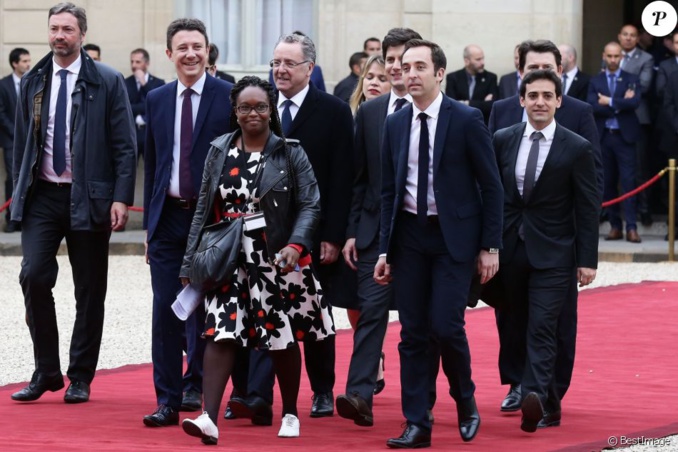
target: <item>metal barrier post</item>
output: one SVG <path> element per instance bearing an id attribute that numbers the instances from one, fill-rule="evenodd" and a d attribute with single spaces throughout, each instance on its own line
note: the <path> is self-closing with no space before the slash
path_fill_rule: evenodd
<path id="1" fill-rule="evenodd" d="M 675 236 L 675 188 L 676 166 L 676 159 L 669 159 L 669 191 L 668 232 L 668 259 L 670 263 L 674 261 L 675 242 L 674 244 Z"/>

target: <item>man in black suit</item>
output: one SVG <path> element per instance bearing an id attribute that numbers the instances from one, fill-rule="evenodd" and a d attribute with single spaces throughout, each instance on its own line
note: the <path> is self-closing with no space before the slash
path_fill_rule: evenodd
<path id="1" fill-rule="evenodd" d="M 567 44 L 561 44 L 558 48 L 561 53 L 563 70 L 562 73 L 563 95 L 567 95 L 585 102 L 588 92 L 588 87 L 590 76 L 582 72 L 577 65 L 577 54 L 575 48 Z"/>
<path id="2" fill-rule="evenodd" d="M 660 103 L 660 105 L 664 97 L 664 91 L 671 75 L 678 70 L 678 44 L 678 32 L 671 35 L 673 49 L 676 55 L 666 59 L 660 63 L 658 67 L 655 85 L 656 96 Z"/>
<path id="3" fill-rule="evenodd" d="M 217 70 L 217 63 L 219 55 L 219 49 L 214 43 L 210 43 L 209 48 L 208 66 L 207 69 L 208 73 L 214 77 L 234 84 L 235 80 L 234 76 L 228 73 L 221 71 Z"/>
<path id="4" fill-rule="evenodd" d="M 21 78 L 30 70 L 31 62 L 31 58 L 29 52 L 23 48 L 15 48 L 10 52 L 9 61 L 12 68 L 12 73 L 4 78 L 0 79 L 0 147 L 3 151 L 6 174 L 5 185 L 5 199 L 9 200 L 12 196 L 13 183 L 12 178 L 13 147 L 16 108 Z M 17 222 L 12 222 L 10 218 L 10 209 L 6 209 L 6 223 L 4 227 L 4 231 L 9 233 L 18 231 L 21 228 Z"/>
<path id="5" fill-rule="evenodd" d="M 402 407 L 407 426 L 400 437 L 388 439 L 387 446 L 394 448 L 430 447 L 432 426 L 427 413 L 429 386 L 429 339 L 432 334 L 439 344 L 443 369 L 450 383 L 450 393 L 456 402 L 459 431 L 463 441 L 471 441 L 479 431 L 480 419 L 474 397 L 475 386 L 471 378 L 470 354 L 464 326 L 464 316 L 472 275 L 477 272 L 484 283 L 494 276 L 498 268 L 498 253 L 501 246 L 502 189 L 489 134 L 480 112 L 451 99 L 440 91 L 446 65 L 445 54 L 436 43 L 415 39 L 406 42 L 402 58 L 402 68 L 413 103 L 387 118 L 382 145 L 382 188 L 380 254 L 374 273 L 375 282 L 383 285 L 391 282 L 402 328 L 399 348 L 401 369 Z"/>
<path id="6" fill-rule="evenodd" d="M 503 75 L 501 77 L 499 81 L 498 95 L 498 99 L 505 99 L 516 95 L 521 82 L 521 78 L 519 70 L 519 59 L 518 50 L 519 44 L 514 49 L 514 65 L 516 70 Z"/>
<path id="7" fill-rule="evenodd" d="M 299 140 L 307 153 L 319 186 L 321 205 L 321 217 L 312 254 L 314 265 L 324 292 L 324 300 L 331 305 L 334 299 L 344 296 L 356 296 L 355 292 L 347 293 L 346 286 L 351 287 L 343 279 L 345 263 L 338 260 L 345 237 L 352 192 L 353 121 L 349 105 L 331 94 L 325 93 L 309 82 L 315 65 L 316 53 L 312 39 L 295 32 L 281 37 L 275 47 L 271 64 L 273 77 L 279 93 L 278 107 L 285 136 Z M 335 381 L 335 338 L 331 336 L 324 341 L 304 341 L 305 363 L 313 394 L 310 417 L 332 416 L 334 412 L 333 388 Z M 250 356 L 248 397 L 233 397 L 230 401 L 231 410 L 238 417 L 250 417 L 254 423 L 270 425 L 274 376 L 271 360 L 264 352 L 253 351 Z"/>
<path id="8" fill-rule="evenodd" d="M 586 286 L 596 278 L 598 239 L 598 221 L 601 199 L 600 191 L 597 186 L 593 147 L 588 141 L 557 124 L 553 118 L 562 98 L 561 80 L 555 72 L 548 70 L 537 70 L 524 75 L 520 92 L 520 100 L 527 113 L 528 121 L 499 131 L 495 134 L 493 142 L 504 189 L 504 228 L 499 277 L 503 283 L 507 300 L 505 311 L 513 325 L 520 325 L 526 333 L 527 359 L 522 379 L 521 430 L 534 433 L 537 428 L 559 425 L 561 418 L 561 404 L 555 381 L 558 318 L 565 304 L 574 302 L 570 294 L 574 273 L 581 286 Z"/>
<path id="9" fill-rule="evenodd" d="M 185 322 L 178 319 L 170 307 L 181 287 L 179 275 L 202 178 L 206 157 L 213 139 L 229 131 L 231 84 L 214 78 L 206 73 L 208 54 L 208 39 L 204 24 L 196 19 L 177 19 L 168 26 L 166 54 L 176 67 L 177 79 L 148 93 L 146 107 L 147 114 L 144 189 L 144 213 L 143 226 L 146 231 L 146 261 L 150 266 L 153 295 L 152 342 L 153 376 L 158 408 L 151 414 L 144 416 L 143 423 L 150 428 L 178 425 L 179 417 L 178 410 L 194 411 L 202 409 L 202 366 L 205 344 L 201 337 L 205 324 L 205 307 L 201 304 Z M 184 336 L 187 355 L 187 371 L 183 372 L 183 358 Z"/>
<path id="10" fill-rule="evenodd" d="M 18 402 L 36 401 L 47 391 L 56 392 L 65 386 L 60 366 L 59 335 L 53 290 L 59 271 L 56 255 L 61 242 L 65 239 L 73 275 L 74 299 L 60 301 L 75 305 L 76 314 L 70 346 L 67 375 L 71 383 L 63 396 L 66 403 L 84 403 L 90 400 L 90 386 L 95 376 L 103 333 L 108 271 L 109 242 L 112 230 L 124 228 L 128 218 L 128 206 L 134 202 L 136 158 L 134 121 L 121 74 L 108 66 L 93 61 L 81 47 L 87 32 L 86 10 L 71 3 L 60 3 L 50 8 L 48 15 L 48 42 L 51 50 L 22 79 L 17 103 L 14 139 L 13 168 L 14 195 L 11 207 L 12 220 L 21 222 L 22 263 L 19 277 L 24 297 L 26 319 L 33 344 L 35 368 L 30 384 L 10 397 Z"/>
<path id="11" fill-rule="evenodd" d="M 358 82 L 360 74 L 368 57 L 367 53 L 363 52 L 357 52 L 352 54 L 349 60 L 349 65 L 351 72 L 347 77 L 338 82 L 334 89 L 333 94 L 348 103 Z"/>
<path id="12" fill-rule="evenodd" d="M 521 392 L 520 382 L 524 373 L 526 358 L 526 348 L 524 330 L 513 326 L 502 308 L 495 311 L 500 344 L 499 365 L 500 376 L 502 384 L 511 386 L 501 405 L 501 410 L 505 412 L 520 410 Z M 576 347 L 577 317 L 577 302 L 578 295 L 576 278 L 572 276 L 570 295 L 573 301 L 565 304 L 559 319 L 558 332 L 558 352 L 556 360 L 556 385 L 559 396 L 563 398 L 569 387 L 573 371 Z M 603 168 L 597 129 L 593 117 L 592 107 L 588 104 L 567 96 L 562 96 L 561 103 L 555 114 L 555 121 L 589 141 L 593 145 L 596 168 L 596 179 L 599 189 L 603 191 Z M 561 57 L 559 50 L 553 42 L 544 40 L 522 42 L 519 46 L 519 67 L 522 75 L 537 69 L 550 70 L 561 76 L 562 72 Z M 490 117 L 489 127 L 491 132 L 527 121 L 526 112 L 520 103 L 519 95 L 495 102 Z"/>
<path id="13" fill-rule="evenodd" d="M 379 257 L 379 230 L 381 210 L 381 160 L 380 155 L 385 118 L 411 102 L 402 74 L 401 58 L 406 42 L 412 39 L 422 39 L 413 29 L 395 28 L 388 32 L 383 41 L 383 49 L 386 75 L 391 85 L 391 92 L 362 104 L 357 112 L 355 120 L 355 156 L 354 160 L 355 174 L 352 203 L 343 255 L 347 264 L 358 273 L 358 296 L 360 303 L 360 315 L 354 333 L 353 351 L 349 368 L 345 394 L 339 395 L 336 401 L 338 414 L 362 426 L 373 425 L 372 403 L 380 356 L 392 301 L 391 285 L 378 285 L 373 278 L 374 267 Z"/>
<path id="14" fill-rule="evenodd" d="M 125 82 L 137 129 L 137 150 L 138 156 L 144 156 L 146 132 L 145 129 L 147 121 L 146 114 L 146 97 L 148 92 L 165 84 L 165 81 L 152 75 L 148 71 L 148 67 L 150 63 L 150 57 L 148 52 L 144 48 L 139 48 L 132 51 L 130 55 L 130 60 L 132 75 L 126 78 Z"/>
<path id="15" fill-rule="evenodd" d="M 468 45 L 463 49 L 464 68 L 447 75 L 445 94 L 450 97 L 472 107 L 480 109 L 483 114 L 485 123 L 487 124 L 492 106 L 498 95 L 497 78 L 495 74 L 484 69 L 484 52 L 478 45 Z"/>

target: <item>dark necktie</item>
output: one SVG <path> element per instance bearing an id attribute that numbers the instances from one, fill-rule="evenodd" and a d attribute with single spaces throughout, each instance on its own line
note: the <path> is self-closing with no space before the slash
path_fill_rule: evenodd
<path id="1" fill-rule="evenodd" d="M 523 186 L 523 198 L 526 203 L 528 201 L 536 180 L 536 172 L 539 153 L 539 140 L 543 137 L 543 133 L 534 131 L 530 137 L 532 144 L 528 156 Z"/>
<path id="2" fill-rule="evenodd" d="M 191 95 L 195 92 L 189 88 L 184 91 L 183 96 L 181 119 L 180 138 L 179 186 L 180 197 L 188 200 L 193 199 L 193 187 L 191 171 L 190 158 L 192 148 L 193 128 L 193 119 Z"/>
<path id="3" fill-rule="evenodd" d="M 626 53 L 625 53 L 621 62 L 620 67 L 622 70 L 626 64 L 627 64 L 630 59 L 630 54 Z"/>
<path id="4" fill-rule="evenodd" d="M 563 74 L 562 79 L 562 90 L 563 94 L 566 94 L 567 92 L 567 81 L 568 77 L 567 74 Z"/>
<path id="5" fill-rule="evenodd" d="M 281 121 L 284 135 L 288 135 L 292 124 L 292 118 L 290 108 L 294 103 L 289 99 L 283 102 L 284 109 L 281 117 Z"/>
<path id="6" fill-rule="evenodd" d="M 418 161 L 417 201 L 417 220 L 422 225 L 427 225 L 428 202 L 427 198 L 428 194 L 428 181 L 429 159 L 429 132 L 427 122 L 428 115 L 422 111 L 418 116 L 420 123 L 419 152 Z"/>
<path id="7" fill-rule="evenodd" d="M 398 98 L 395 102 L 395 107 L 394 112 L 396 112 L 403 108 L 404 105 L 408 102 L 407 99 L 403 98 Z"/>
<path id="8" fill-rule="evenodd" d="M 473 95 L 476 84 L 476 81 L 475 76 L 471 75 L 469 77 L 468 83 L 469 81 L 469 100 L 472 100 Z"/>
<path id="9" fill-rule="evenodd" d="M 53 168 L 57 176 L 61 176 L 66 168 L 66 129 L 67 103 L 67 79 L 68 71 L 62 68 L 59 72 L 61 80 L 59 88 L 56 106 L 54 128 L 52 149 L 53 153 Z"/>
<path id="10" fill-rule="evenodd" d="M 616 89 L 616 85 L 615 74 L 609 74 L 608 77 L 608 86 L 610 93 L 610 97 L 614 97 L 614 94 Z"/>

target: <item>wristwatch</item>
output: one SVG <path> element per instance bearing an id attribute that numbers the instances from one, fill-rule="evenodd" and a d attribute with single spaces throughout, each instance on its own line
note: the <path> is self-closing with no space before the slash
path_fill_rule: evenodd
<path id="1" fill-rule="evenodd" d="M 481 248 L 486 251 L 490 254 L 497 254 L 499 253 L 499 249 L 497 248 Z"/>

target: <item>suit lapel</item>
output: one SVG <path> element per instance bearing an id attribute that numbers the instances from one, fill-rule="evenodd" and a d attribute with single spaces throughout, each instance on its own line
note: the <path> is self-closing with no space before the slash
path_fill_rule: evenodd
<path id="1" fill-rule="evenodd" d="M 449 125 L 451 116 L 451 101 L 444 94 L 439 113 L 434 140 L 433 159 L 433 169 L 434 181 L 441 161 L 443 149 L 446 140 L 445 140 Z"/>
<path id="2" fill-rule="evenodd" d="M 194 147 L 198 137 L 204 124 L 214 98 L 215 83 L 213 78 L 207 74 L 201 98 L 192 137 L 192 147 Z"/>
<path id="3" fill-rule="evenodd" d="M 469 90 L 468 79 L 465 70 L 462 70 L 459 74 L 459 84 L 461 91 L 460 95 L 462 100 L 465 99 L 470 100 L 468 96 Z M 476 83 L 476 88 L 477 86 L 477 81 Z"/>
<path id="4" fill-rule="evenodd" d="M 407 114 L 405 114 L 401 120 L 400 128 L 403 132 L 403 136 L 399 143 L 397 159 L 396 178 L 396 185 L 397 193 L 401 201 L 402 201 L 404 194 L 407 176 L 410 138 L 411 126 L 413 114 L 413 108 L 411 103 L 402 109 L 407 109 Z"/>
<path id="5" fill-rule="evenodd" d="M 176 109 L 176 103 L 178 84 L 176 80 L 175 80 L 170 90 L 171 95 L 165 97 L 165 111 L 160 115 L 164 115 L 163 121 L 160 123 L 166 125 L 167 129 L 165 132 L 166 134 L 166 142 L 170 144 L 174 143 L 174 133 Z"/>
<path id="6" fill-rule="evenodd" d="M 547 180 L 549 178 L 549 174 L 557 165 L 557 163 L 562 157 L 565 147 L 563 143 L 564 135 L 560 126 L 556 124 L 556 128 L 553 140 L 543 167 L 538 178 L 535 182 L 531 197 L 532 200 L 538 192 L 540 185 L 540 181 L 543 179 Z"/>
<path id="7" fill-rule="evenodd" d="M 309 118 L 315 109 L 317 98 L 318 100 L 318 91 L 312 83 L 309 86 L 309 90 L 293 121 L 287 134 L 288 136 L 292 136 L 297 128 L 308 118 Z"/>
<path id="8" fill-rule="evenodd" d="M 509 174 L 508 175 L 512 182 L 511 186 L 513 187 L 515 199 L 522 200 L 522 197 L 519 190 L 518 191 L 517 181 L 515 177 L 518 153 L 522 138 L 524 134 L 526 126 L 526 123 L 522 123 L 522 127 L 516 127 L 510 143 L 508 147 L 509 157 L 511 163 L 508 169 Z"/>

